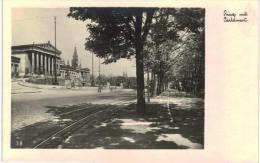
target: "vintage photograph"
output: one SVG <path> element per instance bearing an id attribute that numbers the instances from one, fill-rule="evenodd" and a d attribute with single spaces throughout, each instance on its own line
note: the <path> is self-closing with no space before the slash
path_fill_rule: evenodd
<path id="1" fill-rule="evenodd" d="M 173 8 L 93 7 L 45 8 L 24 8 L 18 7 L 11 10 L 11 84 L 11 148 L 28 149 L 165 149 L 204 149 L 204 119 L 205 76 L 205 8 Z"/>

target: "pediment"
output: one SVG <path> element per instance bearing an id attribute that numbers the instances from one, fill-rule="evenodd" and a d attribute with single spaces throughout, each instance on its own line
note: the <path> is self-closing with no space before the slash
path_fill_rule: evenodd
<path id="1" fill-rule="evenodd" d="M 55 52 L 55 47 L 48 42 L 49 43 L 39 44 L 35 44 L 34 46 L 44 49 L 50 51 Z M 57 48 L 57 53 L 60 54 L 61 53 Z"/>

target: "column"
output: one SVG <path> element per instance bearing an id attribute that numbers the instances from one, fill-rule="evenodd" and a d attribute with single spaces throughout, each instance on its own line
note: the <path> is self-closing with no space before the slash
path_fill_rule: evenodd
<path id="1" fill-rule="evenodd" d="M 42 60 L 43 58 L 42 63 L 42 74 L 45 74 L 45 56 L 46 55 L 42 54 Z"/>
<path id="2" fill-rule="evenodd" d="M 31 63 L 31 73 L 34 73 L 35 71 L 35 64 L 34 53 L 32 51 L 31 56 L 31 60 L 32 58 Z"/>
<path id="3" fill-rule="evenodd" d="M 55 70 L 55 66 L 54 68 L 55 64 L 54 66 L 55 62 L 55 60 L 53 56 L 52 60 L 52 64 L 53 70 L 52 68 L 53 72 L 52 70 L 54 76 Z"/>
<path id="4" fill-rule="evenodd" d="M 38 62 L 37 65 L 38 63 L 37 71 L 39 75 L 40 73 L 41 61 L 41 57 L 39 52 L 38 54 Z"/>
<path id="5" fill-rule="evenodd" d="M 43 54 L 41 54 L 41 74 L 45 73 L 44 72 L 43 67 Z"/>
<path id="6" fill-rule="evenodd" d="M 44 74 L 46 74 L 46 54 L 44 54 Z"/>
<path id="7" fill-rule="evenodd" d="M 48 73 L 50 76 L 50 56 L 48 56 L 47 60 L 48 58 Z"/>
<path id="8" fill-rule="evenodd" d="M 59 59 L 58 62 L 58 67 L 60 71 L 60 69 L 61 59 Z"/>
<path id="9" fill-rule="evenodd" d="M 53 73 L 52 61 L 52 57 L 50 55 L 50 74 L 53 75 L 53 74 L 52 71 Z"/>
<path id="10" fill-rule="evenodd" d="M 39 57 L 37 53 L 35 53 L 35 73 L 38 74 L 39 61 Z"/>
<path id="11" fill-rule="evenodd" d="M 41 56 L 39 52 L 38 54 L 38 74 L 40 74 L 41 70 L 40 72 L 41 68 L 40 69 L 41 66 Z"/>
<path id="12" fill-rule="evenodd" d="M 51 57 L 47 56 L 47 64 L 48 74 L 50 74 L 50 58 Z"/>
<path id="13" fill-rule="evenodd" d="M 58 65 L 59 62 L 57 57 L 56 60 L 56 67 L 57 77 L 59 73 L 59 63 Z"/>
<path id="14" fill-rule="evenodd" d="M 47 55 L 45 55 L 45 56 L 44 59 L 45 57 L 44 64 L 45 62 L 44 66 L 46 76 L 47 74 Z"/>

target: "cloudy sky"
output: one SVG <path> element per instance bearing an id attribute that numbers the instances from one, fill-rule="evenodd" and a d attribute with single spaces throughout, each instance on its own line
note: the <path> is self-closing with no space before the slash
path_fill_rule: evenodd
<path id="1" fill-rule="evenodd" d="M 51 8 L 14 8 L 12 11 L 12 45 L 20 45 L 36 43 L 47 43 L 49 40 L 53 46 L 54 44 L 54 18 L 56 15 L 57 29 L 57 48 L 63 52 L 61 56 L 67 64 L 67 60 L 71 60 L 73 53 L 75 45 L 78 52 L 79 58 L 83 67 L 87 67 L 91 69 L 91 60 L 92 52 L 86 51 L 84 46 L 85 40 L 88 36 L 88 33 L 86 27 L 86 22 L 78 21 L 72 18 L 68 18 L 66 15 L 68 14 L 69 10 L 68 8 L 61 8 L 57 9 Z M 114 63 L 106 65 L 102 64 L 101 67 L 101 74 L 112 75 L 121 75 L 125 72 L 127 72 L 128 76 L 135 76 L 135 59 L 130 60 L 122 59 Z M 94 74 L 97 74 L 98 70 L 98 58 L 94 57 Z"/>

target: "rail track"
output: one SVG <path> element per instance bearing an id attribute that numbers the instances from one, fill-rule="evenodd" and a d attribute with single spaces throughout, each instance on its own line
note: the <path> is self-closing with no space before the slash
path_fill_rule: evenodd
<path id="1" fill-rule="evenodd" d="M 119 103 L 113 103 L 109 105 L 101 105 L 97 107 L 97 106 L 94 107 L 80 108 L 80 105 L 74 110 L 69 111 L 64 113 L 58 114 L 58 116 L 62 116 L 64 118 L 68 117 L 75 120 L 72 122 L 68 124 L 64 127 L 50 134 L 50 135 L 39 142 L 33 147 L 34 149 L 39 148 L 58 148 L 59 145 L 74 132 L 80 128 L 86 125 L 87 125 L 93 121 L 95 121 L 95 117 L 99 114 L 103 113 L 104 112 L 108 112 L 112 113 L 116 110 L 122 108 L 122 105 L 126 104 L 130 104 L 134 102 L 129 102 L 129 100 L 125 100 L 127 101 L 117 102 Z"/>

